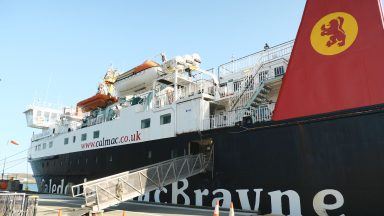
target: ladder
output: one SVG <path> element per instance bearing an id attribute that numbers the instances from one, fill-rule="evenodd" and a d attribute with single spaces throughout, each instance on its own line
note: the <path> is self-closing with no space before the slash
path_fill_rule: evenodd
<path id="1" fill-rule="evenodd" d="M 154 190 L 161 189 L 166 186 L 182 179 L 196 175 L 204 171 L 210 163 L 212 152 L 208 155 L 202 153 L 195 155 L 188 155 L 161 162 L 134 170 L 121 173 L 72 186 L 72 193 L 73 197 L 83 196 L 85 199 L 85 206 L 91 207 L 94 212 L 97 212 L 109 207 L 120 203 Z"/>

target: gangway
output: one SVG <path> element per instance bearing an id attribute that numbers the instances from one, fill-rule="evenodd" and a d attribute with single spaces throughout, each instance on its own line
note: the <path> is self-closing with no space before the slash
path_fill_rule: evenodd
<path id="1" fill-rule="evenodd" d="M 154 190 L 159 189 L 185 178 L 191 177 L 204 171 L 209 165 L 211 158 L 211 153 L 208 155 L 202 153 L 194 155 L 188 155 L 161 162 L 156 164 L 102 178 L 86 182 L 71 187 L 73 197 L 83 196 L 85 199 L 85 206 L 91 207 L 94 212 L 97 212 L 109 207 L 120 203 Z"/>

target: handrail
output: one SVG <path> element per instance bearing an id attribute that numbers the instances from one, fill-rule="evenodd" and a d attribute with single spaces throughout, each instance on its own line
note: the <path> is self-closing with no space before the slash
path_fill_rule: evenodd
<path id="1" fill-rule="evenodd" d="M 256 84 L 255 77 L 260 74 L 262 68 L 266 65 L 271 64 L 271 62 L 266 62 L 258 66 L 257 69 L 258 70 L 255 70 L 251 78 L 246 80 L 245 84 L 244 86 L 241 94 L 236 96 L 237 99 L 236 100 L 231 106 L 230 111 L 233 111 L 236 106 L 240 100 L 247 90 L 251 87 L 256 87 Z M 268 77 L 264 77 L 266 78 L 262 80 L 259 80 L 258 87 L 259 88 L 264 85 L 264 83 L 268 80 L 275 78 L 276 77 L 272 76 Z M 283 61 L 286 63 L 288 63 L 288 61 L 284 58 L 280 58 L 273 61 Z M 253 81 L 253 82 L 250 81 L 254 80 Z"/>
<path id="2" fill-rule="evenodd" d="M 272 113 L 274 109 L 275 105 L 275 103 L 270 103 L 266 104 L 262 104 L 257 107 L 250 110 L 244 108 L 223 113 L 224 114 L 216 115 L 211 115 L 210 117 L 203 120 L 203 129 L 201 130 L 208 130 L 212 129 L 230 127 L 235 125 L 243 120 L 242 117 L 244 116 L 248 116 L 252 117 L 253 122 L 261 122 L 270 121 L 272 116 Z M 245 115 L 241 116 L 240 117 L 239 113 L 243 113 Z"/>
<path id="3" fill-rule="evenodd" d="M 72 186 L 71 188 L 73 197 L 84 196 L 85 198 L 86 206 L 93 207 L 93 211 L 98 211 L 121 202 L 135 197 L 156 189 L 162 188 L 167 185 L 180 180 L 197 174 L 203 171 L 207 168 L 211 155 L 207 161 L 203 153 L 195 155 L 187 155 L 144 167 L 95 180 Z"/>
<path id="4" fill-rule="evenodd" d="M 257 64 L 259 60 L 263 61 L 267 61 L 280 57 L 287 55 L 292 51 L 294 39 L 290 41 L 286 42 L 272 47 L 266 50 L 262 50 L 234 60 L 232 60 L 226 63 L 222 64 L 218 66 L 218 76 L 221 77 L 225 75 L 230 73 L 232 74 L 239 72 L 240 72 L 241 69 L 250 68 Z M 244 60 L 246 63 L 247 61 L 252 63 L 246 65 L 246 66 L 238 66 L 244 64 Z M 227 69 L 229 68 L 227 67 L 232 67 L 236 67 L 235 71 Z M 227 70 L 229 73 L 223 73 L 222 69 L 223 70 Z M 253 58 L 257 58 L 257 60 L 249 60 Z"/>

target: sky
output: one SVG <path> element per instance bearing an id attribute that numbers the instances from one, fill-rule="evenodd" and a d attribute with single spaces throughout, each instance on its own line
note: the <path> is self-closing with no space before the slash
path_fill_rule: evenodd
<path id="1" fill-rule="evenodd" d="M 104 75 L 110 64 L 122 71 L 126 71 L 164 51 L 168 57 L 187 54 L 199 53 L 202 59 L 202 67 L 206 69 L 214 68 L 228 61 L 233 57 L 240 57 L 261 50 L 266 42 L 271 46 L 294 39 L 297 31 L 306 0 L 243 0 L 231 1 L 227 0 L 215 1 L 198 0 L 190 1 L 131 1 L 119 0 L 103 1 L 91 0 L 87 1 L 67 0 L 63 1 L 39 0 L 30 1 L 0 0 L 0 95 L 2 99 L 0 110 L 1 115 L 0 134 L 0 159 L 29 148 L 33 129 L 27 127 L 23 112 L 29 104 L 36 100 L 73 106 L 79 101 L 95 94 L 98 83 Z M 6 160 L 20 160 L 6 164 L 6 172 L 27 172 L 26 151 Z M 19 146 L 7 144 L 7 140 L 17 139 Z M 0 160 L 0 169 L 2 169 L 3 160 Z"/>

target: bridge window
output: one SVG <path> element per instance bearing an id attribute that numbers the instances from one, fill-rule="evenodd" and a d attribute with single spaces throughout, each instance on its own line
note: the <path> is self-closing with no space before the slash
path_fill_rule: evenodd
<path id="1" fill-rule="evenodd" d="M 148 151 L 148 158 L 151 159 L 152 157 L 152 151 Z"/>
<path id="2" fill-rule="evenodd" d="M 167 114 L 165 114 L 160 116 L 160 124 L 162 125 L 171 123 L 171 114 L 169 113 Z"/>
<path id="3" fill-rule="evenodd" d="M 276 67 L 275 66 L 274 71 L 276 77 L 279 76 L 283 75 L 285 73 L 284 66 L 278 66 L 280 67 Z"/>
<path id="4" fill-rule="evenodd" d="M 76 136 L 73 136 L 73 143 L 77 142 L 76 141 Z"/>
<path id="5" fill-rule="evenodd" d="M 46 143 L 43 143 L 43 149 L 46 149 Z"/>
<path id="6" fill-rule="evenodd" d="M 53 141 L 50 141 L 49 144 L 49 148 L 52 148 L 53 146 Z"/>
<path id="7" fill-rule="evenodd" d="M 150 118 L 145 119 L 141 120 L 141 128 L 144 129 L 145 128 L 149 128 L 150 126 Z"/>
<path id="8" fill-rule="evenodd" d="M 69 138 L 65 138 L 64 141 L 64 145 L 67 145 L 69 142 Z"/>
<path id="9" fill-rule="evenodd" d="M 87 138 L 87 134 L 85 133 L 81 135 L 81 141 L 85 141 Z"/>

